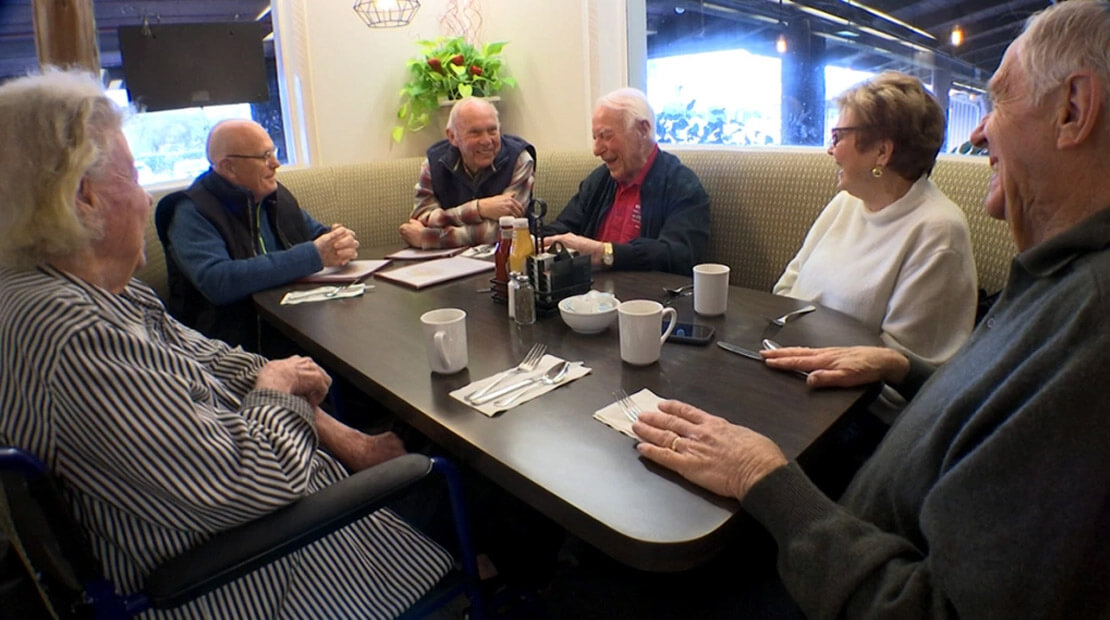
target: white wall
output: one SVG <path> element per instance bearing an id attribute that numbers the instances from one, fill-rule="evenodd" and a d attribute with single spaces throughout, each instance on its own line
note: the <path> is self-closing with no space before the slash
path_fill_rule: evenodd
<path id="1" fill-rule="evenodd" d="M 274 16 L 277 21 L 281 49 L 284 97 L 290 97 L 299 88 L 304 95 L 300 107 L 292 100 L 290 114 L 304 116 L 306 133 L 294 137 L 312 165 L 328 165 L 419 155 L 443 133 L 432 128 L 406 136 L 399 145 L 390 138 L 399 101 L 398 91 L 407 79 L 406 61 L 419 53 L 414 41 L 438 37 L 448 0 L 424 0 L 410 26 L 392 29 L 369 29 L 346 2 L 311 0 L 275 0 Z M 589 148 L 591 107 L 597 96 L 627 83 L 625 0 L 480 0 L 482 18 L 478 42 L 509 41 L 502 54 L 518 88 L 504 89 L 499 107 L 504 131 L 521 135 L 543 150 Z"/>

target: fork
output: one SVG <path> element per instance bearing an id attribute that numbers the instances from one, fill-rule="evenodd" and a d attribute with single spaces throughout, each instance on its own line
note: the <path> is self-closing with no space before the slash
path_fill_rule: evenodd
<path id="1" fill-rule="evenodd" d="M 324 293 L 324 297 L 329 298 L 335 297 L 344 291 L 352 287 L 358 283 L 357 281 L 352 281 L 344 284 L 335 286 L 331 291 Z"/>
<path id="2" fill-rule="evenodd" d="M 816 310 L 816 307 L 812 305 L 807 305 L 803 307 L 784 314 L 776 318 L 768 319 L 768 321 L 780 327 L 785 326 L 787 322 L 797 317 Z"/>
<path id="3" fill-rule="evenodd" d="M 472 402 L 488 393 L 498 384 L 504 379 L 513 375 L 533 371 L 544 356 L 546 352 L 546 345 L 539 343 L 535 343 L 518 365 L 503 373 L 488 385 L 476 392 L 468 395 L 466 399 Z"/>
<path id="4" fill-rule="evenodd" d="M 623 388 L 613 392 L 613 395 L 625 416 L 632 422 L 638 421 L 638 417 L 641 412 L 639 408 Z"/>

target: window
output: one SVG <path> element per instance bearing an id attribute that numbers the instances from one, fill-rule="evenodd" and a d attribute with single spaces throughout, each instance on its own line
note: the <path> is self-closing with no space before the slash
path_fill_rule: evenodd
<path id="1" fill-rule="evenodd" d="M 286 132 L 278 84 L 270 0 L 227 0 L 219 3 L 166 0 L 149 0 L 141 3 L 114 2 L 96 3 L 94 8 L 100 53 L 101 75 L 109 96 L 123 106 L 129 105 L 117 31 L 120 26 L 131 26 L 211 22 L 258 21 L 269 33 L 263 41 L 269 101 L 135 113 L 128 118 L 124 130 L 134 155 L 142 184 L 189 180 L 208 168 L 205 150 L 207 134 L 212 125 L 225 118 L 251 118 L 266 127 L 281 155 L 281 163 L 287 163 Z M 0 80 L 25 74 L 38 67 L 31 3 L 0 3 L 0 31 L 5 34 L 6 44 L 0 47 Z"/>
<path id="2" fill-rule="evenodd" d="M 968 152 L 967 137 L 989 108 L 983 92 L 1007 45 L 1018 34 L 1025 19 L 1045 4 L 1038 0 L 869 0 L 863 1 L 773 0 L 644 0 L 647 33 L 646 92 L 656 112 L 660 142 L 735 145 L 823 145 L 838 114 L 834 98 L 846 88 L 884 70 L 897 70 L 917 77 L 936 94 L 948 114 L 948 138 L 944 151 Z M 962 41 L 957 45 L 951 32 L 959 30 Z"/>

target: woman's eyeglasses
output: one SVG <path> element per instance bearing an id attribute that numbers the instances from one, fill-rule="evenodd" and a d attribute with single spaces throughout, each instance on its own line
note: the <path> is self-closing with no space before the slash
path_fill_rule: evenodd
<path id="1" fill-rule="evenodd" d="M 845 126 L 841 127 L 836 127 L 830 130 L 831 138 L 831 146 L 836 147 L 838 143 L 842 140 L 846 132 L 862 130 L 868 128 L 864 126 Z"/>
<path id="2" fill-rule="evenodd" d="M 252 159 L 267 162 L 272 158 L 276 161 L 279 160 L 280 154 L 280 149 L 276 146 L 273 150 L 258 154 L 229 154 L 225 156 L 231 158 Z"/>

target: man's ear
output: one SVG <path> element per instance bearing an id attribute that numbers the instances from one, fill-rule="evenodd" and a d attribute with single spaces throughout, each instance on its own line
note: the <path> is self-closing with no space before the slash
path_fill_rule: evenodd
<path id="1" fill-rule="evenodd" d="M 456 137 L 454 130 L 448 127 L 445 131 L 446 137 L 449 142 L 452 146 L 459 147 L 457 142 Z"/>
<path id="2" fill-rule="evenodd" d="M 1097 76 L 1089 70 L 1080 70 L 1068 76 L 1064 81 L 1061 88 L 1062 93 L 1057 101 L 1057 108 L 1055 116 L 1057 128 L 1057 147 L 1062 149 L 1077 146 L 1086 141 L 1099 126 L 1105 113 L 1105 101 L 1103 91 L 1103 85 Z"/>
<path id="3" fill-rule="evenodd" d="M 223 158 L 211 165 L 213 170 L 222 177 L 229 179 L 235 179 L 235 174 L 234 167 L 231 158 Z"/>

